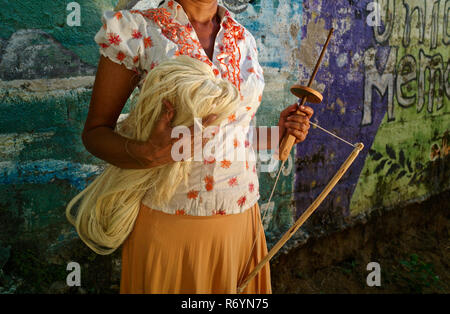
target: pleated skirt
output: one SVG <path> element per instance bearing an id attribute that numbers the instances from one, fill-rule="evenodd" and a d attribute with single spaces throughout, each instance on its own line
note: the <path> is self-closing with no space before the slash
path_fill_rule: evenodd
<path id="1" fill-rule="evenodd" d="M 268 252 L 258 202 L 240 214 L 205 216 L 173 215 L 157 210 L 153 210 L 142 204 L 133 230 L 122 245 L 122 261 L 120 293 L 125 294 L 232 294 L 237 293 L 237 286 L 254 268 Z M 271 294 L 270 264 L 266 263 L 257 276 L 252 279 L 242 292 L 246 294 Z M 252 245 L 255 237 L 258 238 L 252 251 Z M 256 234 L 258 230 L 260 224 L 259 234 Z"/>

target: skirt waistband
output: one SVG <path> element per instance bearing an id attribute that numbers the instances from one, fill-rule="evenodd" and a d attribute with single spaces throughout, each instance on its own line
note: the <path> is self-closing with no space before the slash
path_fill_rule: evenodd
<path id="1" fill-rule="evenodd" d="M 197 216 L 182 214 L 171 214 L 164 212 L 160 210 L 153 209 L 149 207 L 143 203 L 141 203 L 141 210 L 149 210 L 153 214 L 173 219 L 188 220 L 192 219 L 197 220 L 225 219 L 229 220 L 234 219 L 240 219 L 245 216 L 251 214 L 252 210 L 255 209 L 259 210 L 258 201 L 255 204 L 243 211 L 239 213 L 233 214 L 229 214 L 221 215 L 223 214 L 218 214 L 207 216 Z"/>

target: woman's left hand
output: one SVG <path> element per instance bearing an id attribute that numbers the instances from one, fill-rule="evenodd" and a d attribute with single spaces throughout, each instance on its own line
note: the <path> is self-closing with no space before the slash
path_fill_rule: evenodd
<path id="1" fill-rule="evenodd" d="M 308 106 L 303 106 L 298 108 L 298 104 L 296 103 L 291 105 L 284 110 L 280 113 L 280 117 L 278 125 L 279 129 L 280 143 L 282 139 L 285 132 L 292 135 L 296 138 L 295 143 L 296 144 L 304 141 L 308 133 L 310 126 L 309 120 L 312 116 L 314 112 L 312 108 Z M 304 115 L 296 113 L 297 107 Z"/>

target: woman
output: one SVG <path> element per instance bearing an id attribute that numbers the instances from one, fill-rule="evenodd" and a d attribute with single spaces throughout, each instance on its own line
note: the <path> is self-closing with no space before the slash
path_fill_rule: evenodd
<path id="1" fill-rule="evenodd" d="M 195 1 L 189 0 L 164 0 L 157 9 L 108 11 L 102 17 L 103 25 L 95 37 L 100 49 L 101 54 L 88 115 L 83 132 L 83 142 L 89 152 L 115 166 L 127 169 L 145 169 L 173 161 L 171 154 L 173 143 L 171 121 L 175 113 L 173 104 L 165 101 L 166 111 L 146 141 L 130 141 L 114 131 L 117 120 L 126 101 L 136 86 L 141 89 L 146 74 L 163 61 L 183 54 L 200 60 L 211 66 L 214 74 L 233 83 L 239 91 L 241 102 L 237 111 L 228 117 L 228 125 L 247 126 L 260 104 L 264 85 L 263 72 L 257 60 L 257 48 L 254 38 L 245 28 L 232 18 L 229 12 L 214 0 Z M 206 158 L 192 165 L 188 187 L 180 186 L 167 205 L 153 205 L 150 196 L 144 198 L 132 232 L 123 244 L 120 293 L 235 293 L 238 285 L 267 252 L 264 232 L 255 234 L 261 220 L 258 203 L 259 188 L 255 162 L 251 160 L 234 160 Z M 280 138 L 286 131 L 296 137 L 296 144 L 305 139 L 309 128 L 309 118 L 314 114 L 310 107 L 299 108 L 306 116 L 295 114 L 296 103 L 282 111 L 278 125 Z M 247 286 L 243 293 L 271 293 L 270 271 L 268 263 Z M 248 154 L 254 148 L 237 131 L 226 134 L 233 139 L 234 147 L 243 147 Z M 256 149 L 270 149 L 271 135 L 270 132 L 266 144 L 261 146 L 257 140 Z M 202 121 L 204 125 L 211 124 L 215 116 L 208 116 Z M 257 242 L 252 251 L 252 243 L 256 236 Z"/>
<path id="2" fill-rule="evenodd" d="M 190 152 L 192 144 L 190 135 L 195 133 L 198 126 L 194 119 L 214 115 L 213 125 L 201 127 L 196 133 L 204 133 L 204 143 L 217 148 L 223 147 L 220 139 L 220 132 L 212 137 L 210 132 L 220 131 L 229 116 L 239 108 L 240 100 L 238 89 L 228 80 L 216 77 L 210 66 L 197 59 L 182 55 L 164 61 L 152 70 L 146 77 L 136 105 L 130 111 L 127 117 L 118 124 L 117 132 L 127 138 L 126 148 L 129 140 L 145 141 L 153 131 L 164 112 L 164 101 L 172 102 L 176 112 L 171 122 L 174 127 L 186 135 L 187 141 L 173 139 L 175 145 L 172 155 L 177 162 L 166 163 L 144 169 L 124 169 L 110 164 L 85 188 L 70 201 L 66 209 L 66 217 L 76 228 L 78 234 L 85 244 L 98 254 L 106 255 L 115 251 L 124 241 L 132 230 L 143 198 L 146 194 L 146 202 L 151 202 L 152 206 L 166 205 L 171 200 L 179 185 L 188 183 L 192 165 L 195 165 Z M 80 201 L 76 211 L 71 210 Z"/>

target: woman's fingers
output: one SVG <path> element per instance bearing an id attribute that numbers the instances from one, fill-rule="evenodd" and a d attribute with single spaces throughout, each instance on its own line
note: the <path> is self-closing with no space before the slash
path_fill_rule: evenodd
<path id="1" fill-rule="evenodd" d="M 168 112 L 172 112 L 174 111 L 174 107 L 173 106 L 168 100 L 164 99 L 162 100 L 164 101 L 162 101 L 165 106 L 164 107 L 167 113 Z"/>
<path id="2" fill-rule="evenodd" d="M 204 127 L 208 126 L 209 125 L 218 118 L 216 114 L 210 114 L 202 119 L 201 125 Z M 189 131 L 192 138 L 195 134 L 195 124 L 189 127 Z M 197 132 L 199 132 L 198 130 Z"/>
<path id="3" fill-rule="evenodd" d="M 305 133 L 307 133 L 309 129 L 309 126 L 302 124 L 300 125 L 296 123 L 287 123 L 285 124 L 286 128 L 296 130 Z"/>
<path id="4" fill-rule="evenodd" d="M 310 126 L 309 120 L 314 112 L 311 107 L 305 106 L 298 108 L 302 113 L 292 112 L 285 118 L 284 127 L 287 128 L 287 132 L 296 138 L 295 143 L 296 144 L 305 140 L 309 130 Z M 290 110 L 291 106 L 286 109 Z"/>
<path id="5" fill-rule="evenodd" d="M 217 119 L 217 115 L 215 114 L 210 114 L 202 119 L 202 126 L 205 127 L 209 126 L 209 125 Z M 195 135 L 195 131 L 194 129 L 195 125 L 191 125 L 193 126 L 189 127 L 191 138 L 191 142 L 194 143 Z M 209 139 L 210 138 L 205 138 L 203 132 L 204 134 L 204 131 L 200 132 L 199 130 L 198 132 L 199 133 L 198 135 L 202 136 L 202 142 L 204 146 Z"/>
<path id="6" fill-rule="evenodd" d="M 286 117 L 293 112 L 295 112 L 297 108 L 297 103 L 295 103 L 289 106 L 280 113 L 280 118 L 284 118 Z"/>
<path id="7" fill-rule="evenodd" d="M 296 143 L 304 141 L 307 135 L 307 131 L 303 131 L 291 128 L 288 128 L 288 133 L 292 135 L 296 138 Z"/>
<path id="8" fill-rule="evenodd" d="M 154 152 L 152 156 L 155 165 L 161 165 L 175 160 L 172 157 L 172 148 L 175 143 L 179 142 L 179 150 L 177 153 L 185 155 L 185 149 L 189 148 L 192 158 L 194 155 L 194 150 L 200 147 L 195 146 L 196 142 L 195 137 L 198 136 L 194 130 L 195 126 L 193 125 L 189 128 L 187 132 L 180 132 L 178 137 L 172 137 L 172 132 L 173 128 L 170 126 L 170 122 L 174 114 L 173 106 L 168 101 L 164 100 L 163 101 L 165 108 L 156 126 L 149 141 L 150 142 L 149 146 Z M 202 126 L 207 126 L 217 119 L 217 115 L 212 114 L 202 119 Z M 209 138 L 201 136 L 201 146 L 204 147 L 209 140 Z M 189 158 L 188 154 L 184 158 L 185 159 Z M 198 135 L 202 135 L 201 131 Z"/>
<path id="9" fill-rule="evenodd" d="M 169 162 L 174 161 L 171 155 L 173 145 L 178 142 L 179 146 L 179 154 L 185 155 L 185 149 L 190 149 L 190 157 L 194 156 L 195 149 L 200 149 L 195 138 L 197 136 L 202 136 L 198 144 L 203 148 L 210 139 L 209 137 L 204 137 L 202 132 L 195 132 L 195 125 L 190 126 L 186 132 L 180 132 L 178 137 L 172 138 L 172 131 L 173 129 L 170 125 L 170 121 L 173 116 L 173 106 L 168 101 L 164 100 L 163 101 L 166 111 L 164 111 L 161 118 L 158 122 L 150 141 L 155 147 L 155 153 L 154 155 L 155 163 L 162 164 Z M 201 120 L 202 126 L 205 127 L 214 122 L 217 118 L 217 114 L 211 114 Z M 185 159 L 189 158 L 188 154 L 184 158 Z"/>
<path id="10" fill-rule="evenodd" d="M 310 127 L 309 119 L 306 117 L 297 115 L 293 115 L 288 117 L 286 123 L 285 121 L 285 126 L 290 127 L 297 129 L 303 129 L 308 130 Z"/>
<path id="11" fill-rule="evenodd" d="M 211 124 L 211 123 L 217 119 L 217 115 L 215 114 L 211 114 L 206 117 L 202 119 L 202 122 L 203 126 L 207 126 Z"/>
<path id="12" fill-rule="evenodd" d="M 300 123 L 309 123 L 309 117 L 299 114 L 293 114 L 289 116 L 288 116 L 286 120 L 288 121 L 292 121 Z"/>
<path id="13" fill-rule="evenodd" d="M 165 133 L 168 129 L 171 129 L 171 122 L 175 114 L 175 112 L 172 106 L 169 102 L 165 101 L 162 102 L 165 104 L 165 110 L 161 113 L 159 118 L 156 122 L 154 128 L 154 132 L 157 134 L 161 134 Z"/>
<path id="14" fill-rule="evenodd" d="M 302 112 L 307 115 L 308 118 L 311 118 L 314 113 L 314 111 L 311 107 L 303 105 L 304 106 L 300 106 L 299 109 Z"/>
<path id="15" fill-rule="evenodd" d="M 299 107 L 297 103 L 295 103 L 289 106 L 280 113 L 280 118 L 283 119 L 287 119 L 288 117 L 295 116 L 306 116 L 308 119 L 311 118 L 314 113 L 314 111 L 311 107 L 304 105 Z M 296 113 L 298 109 L 299 113 Z"/>

